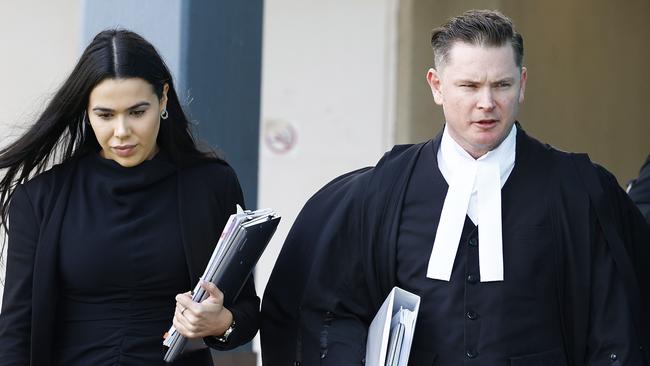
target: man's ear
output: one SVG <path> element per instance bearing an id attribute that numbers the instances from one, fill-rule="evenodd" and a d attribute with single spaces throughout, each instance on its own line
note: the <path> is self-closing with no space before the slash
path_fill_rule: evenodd
<path id="1" fill-rule="evenodd" d="M 521 71 L 520 80 L 519 103 L 523 103 L 524 99 L 525 90 L 527 78 L 527 68 L 522 66 Z"/>
<path id="2" fill-rule="evenodd" d="M 434 68 L 430 68 L 427 73 L 426 78 L 431 90 L 435 103 L 439 105 L 443 105 L 443 94 L 441 88 L 441 84 L 440 75 L 438 71 Z"/>

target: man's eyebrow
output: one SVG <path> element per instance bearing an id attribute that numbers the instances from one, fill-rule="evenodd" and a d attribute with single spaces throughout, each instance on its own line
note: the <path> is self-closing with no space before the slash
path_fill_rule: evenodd
<path id="1" fill-rule="evenodd" d="M 463 83 L 478 84 L 479 82 L 475 80 L 469 79 L 459 79 L 454 82 L 456 83 Z"/>

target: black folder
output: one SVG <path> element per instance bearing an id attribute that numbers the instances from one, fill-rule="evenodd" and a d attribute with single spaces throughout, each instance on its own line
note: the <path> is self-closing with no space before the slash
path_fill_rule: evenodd
<path id="1" fill-rule="evenodd" d="M 280 217 L 269 217 L 262 222 L 251 224 L 244 223 L 241 227 L 240 234 L 241 240 L 235 239 L 236 249 L 228 252 L 229 256 L 224 258 L 225 264 L 218 269 L 215 275 L 214 282 L 224 295 L 224 306 L 227 307 L 235 301 L 247 279 L 273 235 L 280 221 Z"/>
<path id="2" fill-rule="evenodd" d="M 273 235 L 281 219 L 270 209 L 251 211 L 231 215 L 217 244 L 207 266 L 202 279 L 213 283 L 224 293 L 224 306 L 227 307 L 234 303 L 243 287 Z M 189 341 L 172 327 L 168 332 L 169 336 L 163 343 L 168 348 L 163 360 L 167 362 L 173 362 L 182 352 L 207 347 L 201 339 Z M 198 283 L 193 292 L 192 299 L 196 302 L 202 301 L 209 296 Z"/>

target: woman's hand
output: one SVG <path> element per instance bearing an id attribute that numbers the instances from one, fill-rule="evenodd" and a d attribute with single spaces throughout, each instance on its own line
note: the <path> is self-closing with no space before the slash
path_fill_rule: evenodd
<path id="1" fill-rule="evenodd" d="M 211 282 L 202 281 L 201 286 L 210 296 L 200 303 L 196 303 L 192 301 L 192 297 L 190 292 L 179 294 L 175 298 L 177 302 L 173 322 L 174 327 L 184 336 L 190 339 L 209 336 L 221 336 L 231 326 L 233 319 L 233 315 L 227 308 L 223 307 L 223 293 Z"/>

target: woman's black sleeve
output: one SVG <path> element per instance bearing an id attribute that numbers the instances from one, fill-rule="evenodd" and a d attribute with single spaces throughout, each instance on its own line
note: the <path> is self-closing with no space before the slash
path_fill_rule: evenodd
<path id="1" fill-rule="evenodd" d="M 4 366 L 15 365 L 30 365 L 32 294 L 34 262 L 39 230 L 39 225 L 32 205 L 27 194 L 22 186 L 18 186 L 13 193 L 9 209 L 9 224 L 6 273 L 0 318 L 0 364 Z"/>

